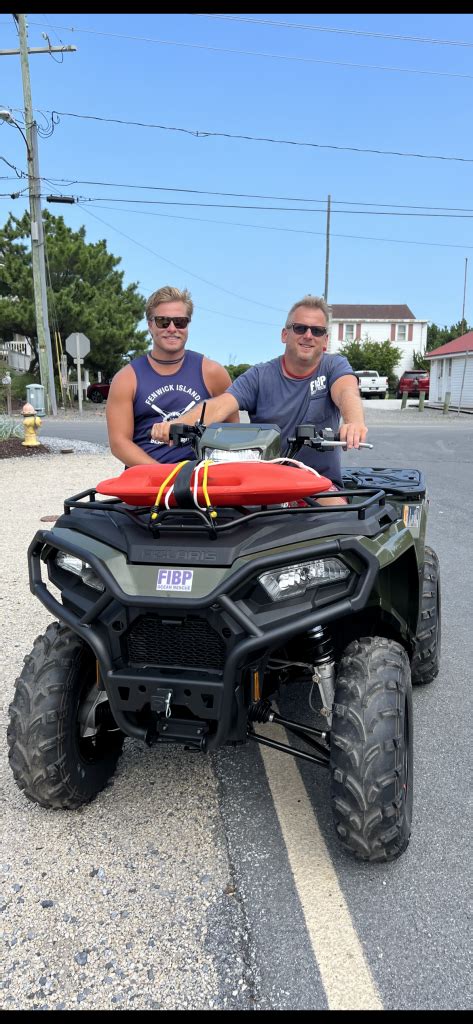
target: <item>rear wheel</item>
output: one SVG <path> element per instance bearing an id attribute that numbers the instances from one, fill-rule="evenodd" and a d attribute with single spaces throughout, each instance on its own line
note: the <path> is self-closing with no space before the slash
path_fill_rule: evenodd
<path id="1" fill-rule="evenodd" d="M 426 547 L 423 571 L 423 580 L 418 630 L 415 642 L 411 665 L 412 683 L 417 684 L 426 684 L 431 682 L 438 676 L 441 646 L 441 602 L 439 561 L 437 555 L 430 547 Z"/>
<path id="2" fill-rule="evenodd" d="M 54 623 L 47 627 L 46 633 L 35 640 L 31 655 L 26 657 L 23 669 L 16 683 L 15 695 L 9 709 L 10 721 L 8 729 L 9 759 L 16 783 L 28 799 L 48 808 L 75 809 L 94 798 L 104 787 L 114 771 L 123 746 L 124 736 L 117 728 L 104 693 L 96 686 L 96 662 L 92 651 L 67 627 Z"/>
<path id="3" fill-rule="evenodd" d="M 332 812 L 337 835 L 344 848 L 358 859 L 369 861 L 391 861 L 400 855 L 408 845 L 411 829 L 413 795 L 412 782 L 413 739 L 412 726 L 412 690 L 408 655 L 398 643 L 378 637 L 353 642 L 347 648 L 339 666 L 334 700 L 331 739 Z"/>
<path id="4" fill-rule="evenodd" d="M 96 389 L 92 389 L 89 396 L 91 401 L 97 404 L 101 403 L 105 400 L 100 390 Z"/>

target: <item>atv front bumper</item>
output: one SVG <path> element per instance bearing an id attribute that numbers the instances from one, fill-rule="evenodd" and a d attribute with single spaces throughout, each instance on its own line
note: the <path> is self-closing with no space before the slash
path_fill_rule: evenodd
<path id="1" fill-rule="evenodd" d="M 131 595 L 123 591 L 107 565 L 75 539 L 60 537 L 52 531 L 38 531 L 28 550 L 30 590 L 54 616 L 73 630 L 94 652 L 115 721 L 124 734 L 148 741 L 150 727 L 143 723 L 143 712 L 152 712 L 159 740 L 185 743 L 189 746 L 212 750 L 229 740 L 242 741 L 246 738 L 248 695 L 244 693 L 243 674 L 251 667 L 257 667 L 269 651 L 279 648 L 294 637 L 311 629 L 360 611 L 368 601 L 379 567 L 376 557 L 354 536 L 297 548 L 294 557 L 298 560 L 339 556 L 350 565 L 350 576 L 335 598 L 328 602 L 324 594 L 318 599 L 316 589 L 303 602 L 295 598 L 279 602 L 268 601 L 257 609 L 245 597 L 262 572 L 288 564 L 287 550 L 250 559 L 222 581 L 207 596 L 193 599 L 187 594 L 174 598 L 171 611 L 167 596 Z M 196 665 L 136 663 L 136 659 L 124 657 L 121 633 L 126 640 L 131 624 L 140 614 L 164 630 L 172 630 L 178 620 L 183 630 L 192 617 L 204 629 L 211 623 L 223 646 L 224 655 L 218 668 L 207 668 L 204 650 Z M 60 550 L 89 563 L 105 588 L 101 594 L 84 585 L 70 592 L 58 583 L 54 560 Z M 42 577 L 42 562 L 47 564 L 50 580 L 62 590 L 62 604 L 51 592 Z"/>

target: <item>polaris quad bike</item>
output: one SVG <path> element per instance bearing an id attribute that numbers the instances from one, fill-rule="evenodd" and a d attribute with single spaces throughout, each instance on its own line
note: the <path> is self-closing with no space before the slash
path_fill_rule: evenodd
<path id="1" fill-rule="evenodd" d="M 333 821 L 343 848 L 363 861 L 391 861 L 406 849 L 411 831 L 413 792 L 412 683 L 429 683 L 438 675 L 440 648 L 440 582 L 437 556 L 424 544 L 428 504 L 423 478 L 418 470 L 368 468 L 348 469 L 343 476 L 345 504 L 329 506 L 317 503 L 329 490 L 331 482 L 288 457 L 279 460 L 280 430 L 272 424 L 219 424 L 206 427 L 174 424 L 170 435 L 176 444 L 193 442 L 197 462 L 136 467 L 64 501 L 64 511 L 51 530 L 38 530 L 28 550 L 30 589 L 57 619 L 36 641 L 17 681 L 8 730 L 10 761 L 16 782 L 28 798 L 44 807 L 74 809 L 91 800 L 111 779 L 127 735 L 151 744 L 174 743 L 194 751 L 212 751 L 224 744 L 260 743 L 330 770 Z M 305 676 L 319 692 L 321 712 L 309 725 L 283 718 L 274 703 L 282 684 L 297 686 Z M 320 451 L 339 444 L 332 432 L 301 424 L 291 441 L 291 457 L 304 445 Z M 299 742 L 294 747 L 264 735 L 264 722 L 281 723 Z M 42 578 L 46 573 L 59 598 Z"/>

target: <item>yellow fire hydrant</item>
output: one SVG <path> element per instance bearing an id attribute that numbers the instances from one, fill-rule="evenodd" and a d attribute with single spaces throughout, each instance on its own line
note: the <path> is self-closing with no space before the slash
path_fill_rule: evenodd
<path id="1" fill-rule="evenodd" d="M 21 445 L 28 446 L 39 446 L 40 444 L 36 434 L 41 425 L 41 419 L 36 413 L 34 408 L 30 403 L 26 403 L 22 408 L 24 431 L 24 439 Z"/>

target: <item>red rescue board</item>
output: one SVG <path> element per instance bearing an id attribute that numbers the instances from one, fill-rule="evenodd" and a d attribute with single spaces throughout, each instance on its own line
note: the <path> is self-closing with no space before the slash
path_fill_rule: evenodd
<path id="1" fill-rule="evenodd" d="M 212 506 L 219 507 L 246 504 L 275 504 L 294 500 L 332 489 L 332 482 L 328 479 L 301 468 L 261 461 L 249 463 L 228 462 L 208 465 L 207 490 Z M 153 466 L 147 465 L 132 467 L 122 472 L 119 476 L 101 481 L 95 488 L 98 493 L 116 497 L 131 505 L 154 505 L 160 487 L 173 470 L 173 464 L 157 464 Z M 197 495 L 199 504 L 204 507 L 205 501 L 202 485 L 203 470 L 200 469 Z M 166 495 L 176 479 L 177 474 L 163 490 L 160 501 L 163 507 Z M 173 493 L 169 501 L 170 507 L 176 507 Z M 191 490 L 194 484 L 194 473 L 191 479 Z"/>

